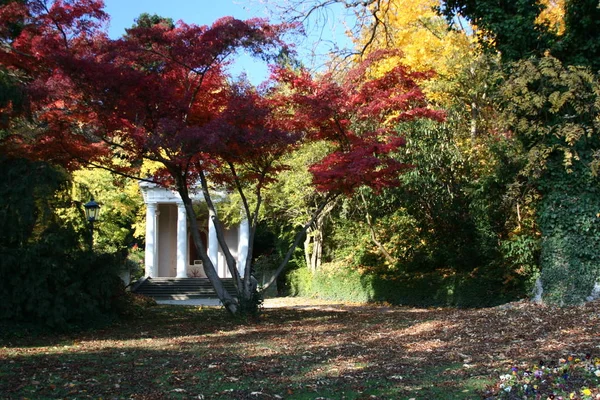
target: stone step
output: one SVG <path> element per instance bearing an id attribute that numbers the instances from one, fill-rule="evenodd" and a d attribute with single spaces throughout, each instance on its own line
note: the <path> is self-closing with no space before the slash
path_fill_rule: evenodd
<path id="1" fill-rule="evenodd" d="M 188 280 L 191 278 L 182 278 L 182 281 L 178 281 L 173 279 L 167 280 L 156 280 L 151 278 L 146 281 L 150 283 L 155 286 L 166 286 L 164 287 L 173 286 L 212 286 L 208 279 L 200 279 Z M 233 281 L 229 281 L 223 280 L 224 285 L 229 285 L 229 284 L 233 285 Z"/>
<path id="2" fill-rule="evenodd" d="M 181 300 L 199 298 L 218 298 L 210 282 L 207 278 L 148 278 L 139 285 L 134 287 L 133 292 L 152 297 L 158 300 L 172 299 L 173 300 Z M 232 279 L 223 279 L 223 284 L 230 294 L 235 295 L 235 287 Z"/>

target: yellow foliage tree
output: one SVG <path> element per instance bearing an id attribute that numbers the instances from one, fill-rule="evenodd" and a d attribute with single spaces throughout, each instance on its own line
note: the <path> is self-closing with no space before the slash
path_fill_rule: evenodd
<path id="1" fill-rule="evenodd" d="M 565 0 L 541 0 L 542 5 L 545 7 L 537 18 L 536 23 L 541 24 L 547 24 L 553 32 L 559 36 L 563 35 L 565 28 L 564 20 L 565 12 Z"/>
<path id="2" fill-rule="evenodd" d="M 449 30 L 447 22 L 435 12 L 434 7 L 440 4 L 437 0 L 384 0 L 378 3 L 378 10 L 371 10 L 375 21 L 364 29 L 361 37 L 357 39 L 357 46 L 363 48 L 368 52 L 378 49 L 386 48 L 400 49 L 403 54 L 402 62 L 416 71 L 424 71 L 433 70 L 440 75 L 454 75 L 458 66 L 456 60 L 472 58 L 473 46 L 472 41 L 467 32 L 470 28 L 462 31 Z M 398 60 L 391 59 L 390 68 Z"/>

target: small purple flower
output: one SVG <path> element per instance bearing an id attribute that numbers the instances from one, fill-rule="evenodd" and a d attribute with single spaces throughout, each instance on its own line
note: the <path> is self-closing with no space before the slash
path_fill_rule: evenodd
<path id="1" fill-rule="evenodd" d="M 543 374 L 544 373 L 540 370 L 536 370 L 534 373 L 534 377 L 540 379 L 541 379 L 541 378 Z"/>

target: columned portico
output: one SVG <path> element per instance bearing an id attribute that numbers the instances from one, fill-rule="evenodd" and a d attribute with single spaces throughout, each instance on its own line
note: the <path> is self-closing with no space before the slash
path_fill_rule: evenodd
<path id="1" fill-rule="evenodd" d="M 238 265 L 238 269 L 243 277 L 244 276 L 245 266 L 246 266 L 248 250 L 249 242 L 249 225 L 248 220 L 244 218 L 241 222 L 238 229 Z"/>
<path id="2" fill-rule="evenodd" d="M 193 244 L 189 239 L 192 235 L 188 225 L 186 208 L 177 192 L 172 191 L 152 183 L 144 182 L 140 184 L 146 206 L 146 236 L 145 259 L 145 276 L 153 278 L 160 277 L 184 278 L 189 276 L 200 277 L 206 277 L 202 264 L 197 255 Z M 231 277 L 226 265 L 223 251 L 219 245 L 214 224 L 210 215 L 197 215 L 200 233 L 210 259 L 220 277 L 224 278 Z M 227 245 L 237 262 L 238 269 L 242 275 L 245 267 L 248 249 L 249 225 L 245 219 L 240 225 L 226 228 L 224 234 Z M 198 196 L 192 199 L 194 203 L 202 203 L 203 199 Z"/>
<path id="3" fill-rule="evenodd" d="M 157 246 L 158 216 L 157 203 L 146 203 L 146 237 L 145 260 L 145 276 L 157 276 L 158 269 L 157 256 Z"/>
<path id="4" fill-rule="evenodd" d="M 208 230 L 209 234 L 208 237 L 208 254 L 211 261 L 216 271 L 219 271 L 219 259 L 218 255 L 219 247 L 216 230 L 213 220 L 213 215 L 211 211 L 209 211 L 208 226 Z"/>
<path id="5" fill-rule="evenodd" d="M 177 216 L 177 266 L 176 264 L 178 278 L 183 278 L 187 277 L 188 260 L 187 227 L 187 215 L 184 203 L 178 203 L 177 206 L 178 211 Z"/>

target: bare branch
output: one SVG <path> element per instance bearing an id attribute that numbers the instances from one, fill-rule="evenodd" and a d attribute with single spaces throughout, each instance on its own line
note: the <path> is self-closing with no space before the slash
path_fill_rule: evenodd
<path id="1" fill-rule="evenodd" d="M 293 253 L 306 233 L 310 226 L 314 224 L 314 223 L 321 214 L 327 205 L 338 197 L 340 195 L 337 193 L 332 193 L 326 197 L 317 209 L 312 215 L 310 219 L 296 235 L 293 243 L 288 250 L 284 258 L 273 275 L 271 277 L 269 281 L 263 286 L 262 291 L 264 292 L 275 282 L 277 278 L 283 271 L 292 257 Z"/>
<path id="2" fill-rule="evenodd" d="M 278 18 L 285 22 L 296 23 L 301 23 L 309 35 L 316 36 L 317 40 L 309 46 L 313 64 L 312 69 L 320 70 L 324 67 L 331 71 L 344 71 L 357 57 L 361 59 L 375 45 L 379 37 L 383 37 L 387 46 L 393 46 L 393 35 L 387 23 L 388 15 L 391 11 L 390 1 L 384 0 L 290 0 L 284 1 L 278 0 L 262 0 L 261 3 L 268 4 L 273 11 L 273 17 Z M 346 27 L 345 31 L 353 39 L 355 43 L 360 42 L 358 46 L 352 45 L 339 48 L 337 40 L 326 40 L 324 36 L 327 28 L 333 28 L 337 24 L 342 24 Z M 318 49 L 324 45 L 330 49 L 326 54 L 317 54 Z M 328 58 L 320 65 L 315 65 L 317 59 Z"/>

